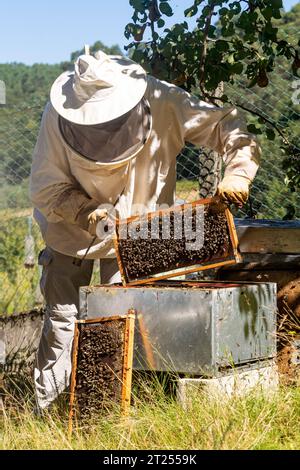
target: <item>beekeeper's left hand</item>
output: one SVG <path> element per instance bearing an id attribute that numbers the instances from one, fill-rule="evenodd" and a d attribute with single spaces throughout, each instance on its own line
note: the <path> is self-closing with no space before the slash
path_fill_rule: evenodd
<path id="1" fill-rule="evenodd" d="M 247 201 L 249 196 L 249 188 L 251 181 L 247 177 L 239 176 L 231 175 L 233 176 L 225 176 L 221 182 L 218 187 L 217 194 L 219 196 L 220 200 L 228 204 L 234 204 L 241 208 Z"/>

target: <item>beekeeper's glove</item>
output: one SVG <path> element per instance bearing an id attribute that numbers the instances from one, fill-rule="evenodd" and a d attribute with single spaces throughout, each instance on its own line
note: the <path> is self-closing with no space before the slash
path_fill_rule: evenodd
<path id="1" fill-rule="evenodd" d="M 59 216 L 68 223 L 76 224 L 81 228 L 89 232 L 92 236 L 96 236 L 96 229 L 99 222 L 107 217 L 107 209 L 98 209 L 99 204 L 98 202 L 87 197 L 82 191 L 72 188 L 63 192 L 59 197 L 53 210 L 55 214 Z"/>
<path id="2" fill-rule="evenodd" d="M 241 208 L 245 204 L 249 196 L 249 188 L 251 181 L 247 177 L 230 175 L 224 177 L 218 187 L 217 194 L 222 201 L 228 204 L 234 204 Z"/>
<path id="3" fill-rule="evenodd" d="M 108 213 L 106 209 L 96 209 L 87 216 L 88 224 L 88 232 L 93 236 L 95 236 L 98 223 L 103 219 L 107 219 Z"/>
<path id="4" fill-rule="evenodd" d="M 77 219 L 78 225 L 80 226 L 90 233 L 91 236 L 96 236 L 96 231 L 98 223 L 104 219 L 106 219 L 108 214 L 106 209 L 91 208 L 88 204 L 87 207 L 82 209 L 78 214 Z"/>

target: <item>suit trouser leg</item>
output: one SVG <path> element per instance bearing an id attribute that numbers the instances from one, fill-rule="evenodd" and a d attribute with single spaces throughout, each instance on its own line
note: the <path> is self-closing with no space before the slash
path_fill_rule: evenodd
<path id="1" fill-rule="evenodd" d="M 79 295 L 79 286 L 89 285 L 93 268 L 93 260 L 85 260 L 80 267 L 73 265 L 73 258 L 56 252 L 47 247 L 39 256 L 39 263 L 44 267 L 41 279 L 41 290 L 46 302 L 46 311 L 43 329 L 37 354 L 34 376 L 37 404 L 42 409 L 47 407 L 69 384 L 71 369 L 71 357 L 74 329 L 74 322 L 78 313 Z"/>
<path id="2" fill-rule="evenodd" d="M 117 259 L 115 258 L 109 258 L 105 259 L 101 259 L 100 262 L 100 272 L 101 284 L 109 284 L 120 283 L 121 281 L 121 275 L 118 266 Z"/>

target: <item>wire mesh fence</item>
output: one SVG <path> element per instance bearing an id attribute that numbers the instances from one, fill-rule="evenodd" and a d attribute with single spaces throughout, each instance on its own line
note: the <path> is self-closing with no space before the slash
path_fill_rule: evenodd
<path id="1" fill-rule="evenodd" d="M 38 285 L 40 274 L 37 258 L 38 253 L 44 246 L 36 223 L 32 223 L 32 209 L 28 192 L 28 187 L 32 153 L 35 143 L 45 102 L 19 107 L 0 105 L 0 270 L 0 284 L 1 288 L 0 307 L 0 314 L 29 310 L 42 301 Z M 262 164 L 251 191 L 251 203 L 236 215 L 240 217 L 250 217 L 283 219 L 292 206 L 294 217 L 299 217 L 300 195 L 290 192 L 284 182 L 284 177 L 281 167 L 282 154 L 280 148 L 280 140 L 276 138 L 271 142 L 262 137 L 263 156 Z M 212 196 L 215 192 L 221 173 L 222 159 L 207 149 L 198 150 L 189 144 L 177 158 L 177 181 L 176 192 L 177 200 L 190 202 L 201 197 Z M 285 70 L 281 70 L 282 74 L 273 86 L 278 92 L 276 96 L 269 93 L 259 94 L 253 89 L 246 89 L 241 82 L 238 87 L 226 87 L 225 92 L 232 98 L 242 103 L 246 103 L 261 114 L 275 119 L 278 126 L 285 128 L 289 126 L 289 134 L 297 136 L 299 129 L 300 106 L 291 102 L 292 87 L 291 83 L 293 78 Z"/>

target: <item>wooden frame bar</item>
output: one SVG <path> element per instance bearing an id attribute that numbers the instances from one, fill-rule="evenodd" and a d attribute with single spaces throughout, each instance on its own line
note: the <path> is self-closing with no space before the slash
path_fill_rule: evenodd
<path id="1" fill-rule="evenodd" d="M 69 437 L 71 436 L 73 427 L 73 420 L 75 416 L 75 396 L 76 378 L 76 374 L 78 355 L 79 333 L 78 323 L 76 320 L 75 324 L 73 344 L 72 351 L 72 368 L 71 372 L 70 391 L 70 402 L 68 430 Z"/>
<path id="2" fill-rule="evenodd" d="M 125 331 L 124 345 L 123 358 L 123 373 L 122 380 L 121 403 L 121 412 L 122 416 L 128 416 L 130 407 L 131 392 L 132 380 L 133 356 L 134 344 L 134 334 L 135 320 L 136 314 L 135 310 L 130 310 L 126 318 Z"/>
<path id="3" fill-rule="evenodd" d="M 233 253 L 237 264 L 238 263 L 242 261 L 242 257 L 239 251 L 239 242 L 234 222 L 234 219 L 232 214 L 229 209 L 225 209 L 225 215 L 227 220 L 230 238 L 232 245 Z"/>
<path id="4" fill-rule="evenodd" d="M 128 416 L 130 407 L 132 376 L 133 362 L 134 340 L 134 335 L 136 312 L 134 309 L 128 311 L 127 315 L 117 315 L 109 317 L 101 317 L 83 320 L 77 320 L 75 323 L 72 357 L 72 366 L 70 386 L 70 404 L 68 430 L 68 435 L 71 436 L 73 427 L 73 422 L 76 415 L 75 408 L 76 397 L 75 397 L 77 369 L 80 332 L 80 325 L 100 323 L 116 321 L 121 321 L 125 322 L 124 333 L 124 347 L 122 352 L 123 358 L 122 377 L 121 400 L 121 412 L 122 416 Z"/>
<path id="5" fill-rule="evenodd" d="M 227 255 L 219 259 L 215 259 L 210 262 L 199 264 L 191 265 L 166 272 L 149 277 L 140 279 L 128 279 L 123 263 L 119 247 L 118 235 L 121 226 L 129 224 L 140 219 L 140 216 L 133 216 L 123 220 L 117 220 L 116 225 L 116 231 L 113 239 L 116 256 L 121 276 L 123 286 L 125 287 L 130 285 L 133 286 L 152 283 L 156 281 L 184 275 L 210 269 L 215 269 L 224 266 L 229 266 L 241 262 L 242 258 L 238 247 L 239 243 L 233 217 L 229 209 L 228 208 L 224 211 L 228 227 L 229 237 L 231 245 L 230 250 Z M 216 202 L 216 198 L 207 198 L 167 209 L 148 213 L 142 218 L 150 220 L 154 217 L 171 212 L 175 212 L 184 211 L 189 208 L 193 208 L 198 205 L 210 205 Z"/>

